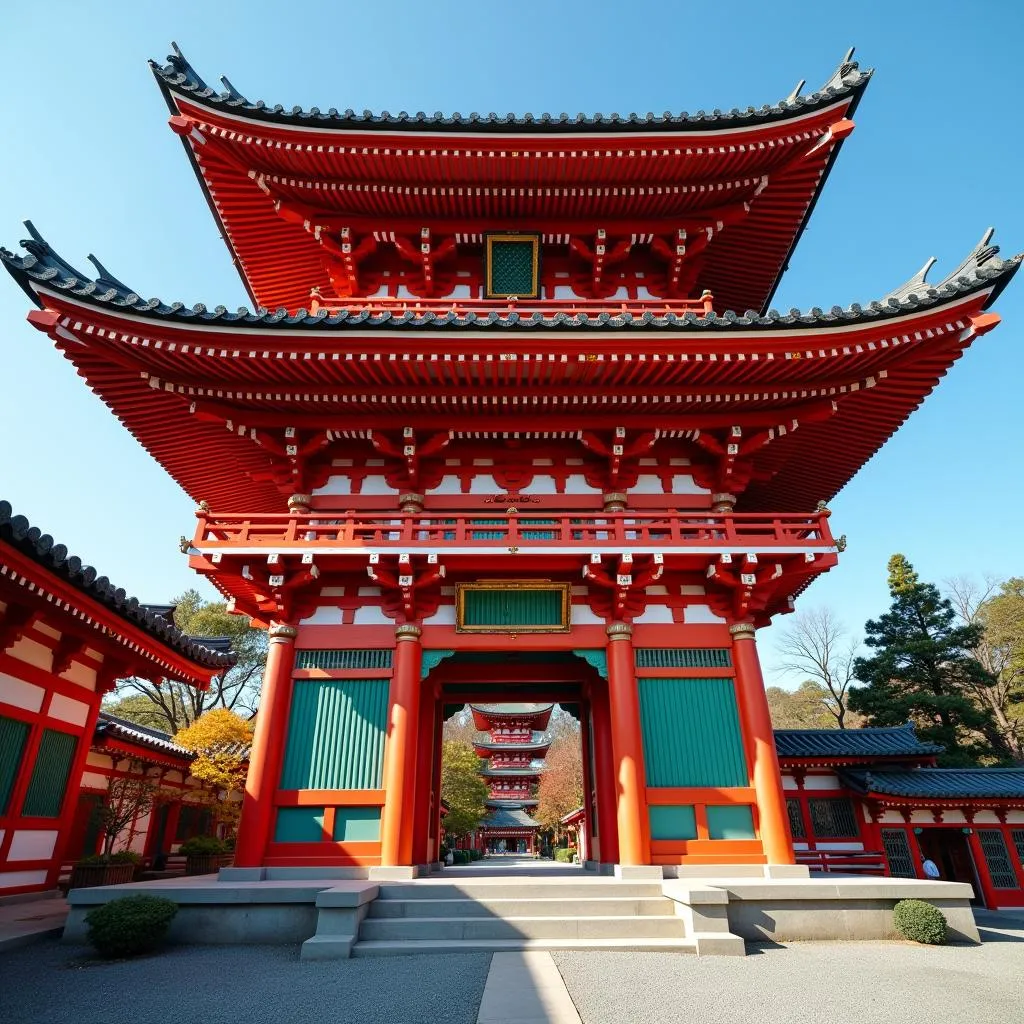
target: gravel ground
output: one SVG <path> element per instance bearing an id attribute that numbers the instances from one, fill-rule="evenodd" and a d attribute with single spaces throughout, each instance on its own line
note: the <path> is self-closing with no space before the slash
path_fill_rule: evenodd
<path id="1" fill-rule="evenodd" d="M 334 1024 L 475 1024 L 490 960 L 490 954 L 380 958 L 306 963 L 298 960 L 298 947 L 235 946 L 173 947 L 161 954 L 130 961 L 106 963 L 89 959 L 89 950 L 46 942 L 0 955 L 0 1023 L 5 1024 L 192 1024 L 223 1024 L 330 1020 Z"/>
<path id="2" fill-rule="evenodd" d="M 918 1024 L 928 1020 L 952 1024 L 1020 1024 L 1024 1019 L 1024 933 L 1017 933 L 1014 941 L 988 941 L 981 947 L 927 947 L 898 943 L 794 943 L 786 947 L 748 946 L 747 958 L 701 958 L 685 955 L 556 952 L 553 956 L 584 1024 L 824 1024 Z"/>

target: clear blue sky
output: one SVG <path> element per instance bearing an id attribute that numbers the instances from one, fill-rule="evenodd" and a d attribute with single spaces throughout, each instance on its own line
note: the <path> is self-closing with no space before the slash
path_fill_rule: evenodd
<path id="1" fill-rule="evenodd" d="M 953 266 L 992 223 L 1005 254 L 1024 249 L 1019 71 L 1024 7 L 1000 0 L 778 6 L 761 2 L 693 4 L 675 0 L 522 0 L 512 6 L 475 2 L 271 3 L 52 3 L 7 5 L 0 42 L 5 101 L 0 110 L 0 243 L 15 249 L 29 217 L 63 256 L 82 266 L 90 251 L 143 296 L 234 306 L 247 302 L 145 62 L 165 56 L 172 38 L 211 84 L 223 73 L 247 96 L 285 105 L 425 111 L 614 112 L 712 109 L 776 102 L 804 77 L 811 91 L 827 78 L 850 45 L 876 74 L 857 113 L 857 129 L 846 144 L 774 303 L 780 308 L 871 301 L 910 276 L 932 254 L 940 259 L 936 274 Z M 1024 280 L 1018 280 L 997 304 L 1005 323 L 957 363 L 929 401 L 833 503 L 835 532 L 850 536 L 842 565 L 807 591 L 803 605 L 829 604 L 856 628 L 886 607 L 885 562 L 893 551 L 904 551 L 927 580 L 981 572 L 1024 574 L 1020 542 Z M 0 281 L 0 496 L 141 600 L 162 601 L 195 582 L 176 544 L 194 526 L 192 503 L 120 426 L 43 336 L 26 325 L 27 299 L 6 279 Z M 772 627 L 760 635 L 769 683 L 775 681 Z"/>

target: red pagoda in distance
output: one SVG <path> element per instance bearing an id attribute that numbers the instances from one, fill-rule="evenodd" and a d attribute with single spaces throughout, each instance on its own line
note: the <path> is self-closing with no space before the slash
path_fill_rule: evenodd
<path id="1" fill-rule="evenodd" d="M 30 226 L 23 254 L 0 251 L 3 263 L 36 307 L 28 318 L 200 508 L 182 552 L 243 614 L 269 629 L 270 646 L 236 852 L 237 869 L 254 879 L 325 868 L 407 878 L 438 859 L 441 722 L 457 708 L 510 701 L 578 707 L 586 777 L 585 836 L 589 856 L 625 878 L 780 864 L 796 871 L 787 809 L 754 635 L 835 564 L 845 542 L 833 538 L 826 503 L 880 449 L 970 345 L 1000 321 L 990 309 L 1022 258 L 1001 259 L 988 234 L 946 278 L 928 284 L 929 265 L 869 304 L 779 312 L 769 305 L 871 78 L 849 55 L 819 91 L 757 108 L 658 116 L 391 115 L 273 106 L 206 83 L 177 49 L 153 71 L 183 148 L 255 308 L 232 310 L 144 298 L 93 258 L 90 274 L 74 269 Z"/>
<path id="2" fill-rule="evenodd" d="M 490 812 L 481 825 L 484 850 L 491 853 L 505 852 L 531 854 L 536 853 L 536 836 L 539 826 L 529 813 L 538 803 L 534 793 L 544 767 L 542 763 L 550 746 L 544 735 L 553 710 L 553 704 L 491 704 L 470 706 L 476 729 L 489 733 L 490 742 L 474 741 L 474 751 L 488 764 L 482 773 L 491 790 L 487 802 Z"/>

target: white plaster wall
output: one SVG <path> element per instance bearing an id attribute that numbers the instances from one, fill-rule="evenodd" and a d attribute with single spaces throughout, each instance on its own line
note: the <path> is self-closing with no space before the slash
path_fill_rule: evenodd
<path id="1" fill-rule="evenodd" d="M 151 817 L 150 813 L 148 813 L 139 819 L 136 826 L 136 832 L 127 848 L 141 854 L 144 852 Z"/>
<path id="2" fill-rule="evenodd" d="M 942 822 L 948 824 L 966 824 L 967 820 L 964 812 L 958 809 L 946 809 L 942 811 Z"/>
<path id="3" fill-rule="evenodd" d="M 840 789 L 841 785 L 838 777 L 833 774 L 823 775 L 814 775 L 810 774 L 805 777 L 804 784 L 805 790 L 823 791 L 836 790 Z"/>
<path id="4" fill-rule="evenodd" d="M 58 835 L 58 830 L 16 830 L 13 835 L 8 857 L 9 862 L 32 860 L 45 860 L 52 857 Z"/>
<path id="5" fill-rule="evenodd" d="M 444 475 L 436 487 L 427 489 L 426 494 L 447 495 L 456 495 L 461 493 L 462 489 L 459 477 L 455 475 Z"/>
<path id="6" fill-rule="evenodd" d="M 37 712 L 41 709 L 45 694 L 44 689 L 4 673 L 0 673 L 0 702 L 31 712 Z"/>
<path id="7" fill-rule="evenodd" d="M 911 812 L 909 821 L 913 824 L 933 824 L 933 817 L 931 811 L 920 809 L 916 809 Z"/>
<path id="8" fill-rule="evenodd" d="M 95 691 L 96 685 L 96 670 L 78 661 L 74 661 L 62 675 L 63 678 L 91 691 Z M 97 660 L 102 660 L 101 655 L 96 654 Z"/>
<path id="9" fill-rule="evenodd" d="M 354 618 L 354 624 L 361 625 L 393 625 L 393 620 L 386 617 L 380 608 L 372 606 L 364 607 L 356 608 Z"/>
<path id="10" fill-rule="evenodd" d="M 790 791 L 796 792 L 798 788 L 796 781 L 792 776 L 784 774 L 782 776 L 783 790 Z"/>
<path id="11" fill-rule="evenodd" d="M 80 787 L 85 788 L 104 789 L 108 788 L 109 781 L 108 776 L 95 772 L 87 771 L 83 773 Z"/>
<path id="12" fill-rule="evenodd" d="M 587 604 L 572 604 L 570 609 L 571 619 L 571 625 L 605 625 L 605 619 L 595 614 Z"/>
<path id="13" fill-rule="evenodd" d="M 684 623 L 689 624 L 715 624 L 724 623 L 726 620 L 713 612 L 707 604 L 692 604 L 684 607 Z"/>
<path id="14" fill-rule="evenodd" d="M 33 627 L 39 632 L 54 639 L 59 639 L 61 635 L 60 631 L 53 627 L 45 623 L 37 623 Z"/>
<path id="15" fill-rule="evenodd" d="M 433 615 L 425 617 L 423 621 L 424 625 L 439 625 L 454 626 L 456 623 L 455 605 L 441 605 Z"/>
<path id="16" fill-rule="evenodd" d="M 898 810 L 892 809 L 887 809 L 882 811 L 878 819 L 879 823 L 884 824 L 893 824 L 900 825 L 905 823 L 902 815 Z"/>
<path id="17" fill-rule="evenodd" d="M 0 872 L 0 890 L 7 888 L 16 888 L 44 884 L 46 880 L 46 870 L 38 870 L 40 871 Z"/>
<path id="18" fill-rule="evenodd" d="M 699 486 L 690 474 L 674 474 L 672 480 L 672 494 L 710 494 L 709 490 Z"/>
<path id="19" fill-rule="evenodd" d="M 994 810 L 980 810 L 975 813 L 974 825 L 995 825 L 1000 824 L 998 816 Z"/>
<path id="20" fill-rule="evenodd" d="M 86 765 L 89 766 L 104 768 L 112 768 L 112 759 L 107 755 L 92 751 L 87 755 Z"/>
<path id="21" fill-rule="evenodd" d="M 343 617 L 342 609 L 336 607 L 327 606 L 318 608 L 310 615 L 301 619 L 299 625 L 341 625 Z"/>
<path id="22" fill-rule="evenodd" d="M 634 623 L 639 624 L 669 624 L 673 622 L 673 618 L 672 609 L 664 605 L 650 604 L 641 614 L 634 619 Z"/>
<path id="23" fill-rule="evenodd" d="M 56 692 L 51 697 L 48 713 L 50 717 L 81 727 L 85 725 L 88 720 L 90 712 L 90 707 L 87 703 L 70 698 Z"/>
<path id="24" fill-rule="evenodd" d="M 665 492 L 659 476 L 652 474 L 640 474 L 634 487 L 630 488 L 630 493 L 645 494 L 661 494 Z"/>
<path id="25" fill-rule="evenodd" d="M 844 852 L 861 852 L 865 849 L 862 842 L 822 842 L 820 841 L 815 843 L 815 849 L 821 851 Z"/>
<path id="26" fill-rule="evenodd" d="M 1024 824 L 1024 810 L 1011 810 L 1007 812 L 1007 824 Z"/>
<path id="27" fill-rule="evenodd" d="M 504 491 L 497 484 L 493 476 L 489 474 L 481 474 L 472 479 L 469 494 L 487 494 Z"/>
<path id="28" fill-rule="evenodd" d="M 575 494 L 596 494 L 601 493 L 601 489 L 597 487 L 590 485 L 583 474 L 569 474 L 566 479 L 566 493 Z M 573 461 L 567 459 L 567 463 Z"/>
<path id="29" fill-rule="evenodd" d="M 23 637 L 17 641 L 8 649 L 8 653 L 14 657 L 38 668 L 50 671 L 52 664 L 52 653 L 49 648 L 33 640 Z"/>

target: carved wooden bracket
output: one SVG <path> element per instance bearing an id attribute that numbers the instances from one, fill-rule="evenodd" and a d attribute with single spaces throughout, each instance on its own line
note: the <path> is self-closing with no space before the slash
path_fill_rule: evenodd
<path id="1" fill-rule="evenodd" d="M 439 563 L 437 554 L 414 557 L 405 552 L 392 556 L 371 553 L 367 570 L 368 577 L 381 587 L 383 600 L 382 607 L 385 614 L 404 623 L 414 623 L 433 614 L 439 605 L 441 582 L 445 576 L 445 567 Z"/>
<path id="2" fill-rule="evenodd" d="M 634 618 L 643 612 L 647 604 L 646 586 L 660 578 L 664 570 L 664 560 L 661 554 L 643 555 L 635 559 L 631 553 L 623 553 L 618 559 L 614 572 L 604 566 L 602 555 L 592 554 L 582 573 L 588 584 L 588 603 L 595 614 L 612 621 L 632 622 Z"/>

